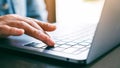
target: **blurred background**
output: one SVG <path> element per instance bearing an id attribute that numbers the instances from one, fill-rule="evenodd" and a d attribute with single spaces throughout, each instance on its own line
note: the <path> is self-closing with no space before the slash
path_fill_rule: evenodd
<path id="1" fill-rule="evenodd" d="M 89 22 L 89 21 L 94 22 L 93 23 L 98 21 L 100 17 L 102 10 L 104 2 L 104 0 L 45 0 L 46 5 L 48 12 L 48 21 L 52 23 L 52 22 L 56 22 L 57 19 L 57 22 Z M 88 20 L 88 21 L 84 21 L 87 20 Z M 80 20 L 82 21 L 79 21 Z"/>

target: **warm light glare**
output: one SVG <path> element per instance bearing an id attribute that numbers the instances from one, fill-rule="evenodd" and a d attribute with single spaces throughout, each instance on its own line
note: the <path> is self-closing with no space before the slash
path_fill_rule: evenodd
<path id="1" fill-rule="evenodd" d="M 100 17 L 104 2 L 104 0 L 56 0 L 56 9 L 57 13 L 56 11 L 57 15 L 57 22 L 64 23 L 94 23 L 98 22 L 98 21 Z M 92 2 L 87 2 L 90 1 Z"/>
<path id="2" fill-rule="evenodd" d="M 95 2 L 100 0 L 84 0 L 82 1 L 91 2 Z"/>

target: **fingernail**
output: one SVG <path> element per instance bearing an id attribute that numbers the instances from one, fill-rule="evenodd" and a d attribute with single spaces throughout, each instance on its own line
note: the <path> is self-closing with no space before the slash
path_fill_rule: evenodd
<path id="1" fill-rule="evenodd" d="M 55 44 L 55 43 L 50 37 L 49 40 L 47 42 L 48 46 L 54 46 Z"/>
<path id="2" fill-rule="evenodd" d="M 55 44 L 56 43 L 52 40 L 50 41 L 48 46 L 54 46 Z"/>
<path id="3" fill-rule="evenodd" d="M 39 38 L 37 39 L 39 39 L 43 42 L 47 44 L 49 46 L 54 46 L 55 44 L 55 42 L 46 34 L 40 31 L 39 32 Z"/>

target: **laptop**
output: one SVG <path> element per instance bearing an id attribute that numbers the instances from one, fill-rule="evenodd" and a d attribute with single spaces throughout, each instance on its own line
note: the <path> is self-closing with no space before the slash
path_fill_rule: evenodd
<path id="1" fill-rule="evenodd" d="M 47 45 L 36 39 L 27 35 L 15 36 L 11 36 L 9 37 L 5 40 L 0 41 L 0 47 L 18 51 L 37 55 L 56 59 L 68 62 L 84 64 L 88 64 L 92 62 L 109 51 L 113 48 L 117 46 L 120 42 L 120 14 L 120 8 L 118 7 L 119 5 L 120 0 L 101 0 L 103 5 L 100 10 L 98 16 L 94 16 L 95 17 L 90 16 L 87 12 L 93 11 L 91 10 L 87 11 L 88 9 L 86 11 L 82 11 L 85 13 L 81 13 L 81 15 L 87 13 L 86 14 L 89 16 L 84 16 L 80 18 L 76 16 L 76 18 L 74 17 L 72 17 L 78 20 L 76 21 L 77 20 L 72 21 L 73 20 L 69 18 L 69 19 L 66 18 L 64 19 L 60 16 L 63 10 L 60 11 L 60 9 L 56 8 L 57 22 L 54 24 L 57 26 L 57 30 L 53 32 L 49 33 L 48 33 L 55 42 L 56 43 L 54 47 L 53 48 L 47 47 Z M 83 0 L 79 0 L 84 8 L 81 9 L 83 9 L 87 6 L 85 5 L 91 4 L 91 9 L 95 7 L 92 4 L 92 2 L 85 2 Z M 98 22 L 96 23 L 85 23 L 87 22 Z M 58 5 L 61 2 L 57 2 Z M 63 22 L 64 20 L 68 20 L 64 22 Z M 82 4 L 83 1 L 85 4 Z M 94 20 L 98 20 L 99 21 L 94 21 Z M 62 0 L 58 0 L 56 1 L 60 1 Z M 94 11 L 97 11 L 98 10 L 94 10 Z M 67 21 L 70 20 L 72 20 L 71 21 Z M 95 15 L 98 13 L 96 12 L 96 14 Z M 95 18 L 98 17 L 97 19 Z M 60 8 L 62 9 L 64 8 Z M 79 13 L 78 14 L 79 16 Z M 86 18 L 87 17 L 89 18 Z M 79 22 L 80 21 L 82 22 Z M 65 23 L 66 22 L 68 23 Z"/>

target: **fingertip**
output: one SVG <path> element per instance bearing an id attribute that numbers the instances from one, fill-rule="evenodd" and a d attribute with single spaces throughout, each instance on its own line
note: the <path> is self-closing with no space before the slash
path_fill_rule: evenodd
<path id="1" fill-rule="evenodd" d="M 53 40 L 50 40 L 48 44 L 48 46 L 53 47 L 54 47 L 55 43 Z"/>
<path id="2" fill-rule="evenodd" d="M 52 31 L 56 30 L 56 26 L 54 24 L 48 23 L 44 23 L 44 28 L 42 28 L 46 31 Z"/>
<path id="3" fill-rule="evenodd" d="M 56 30 L 56 26 L 54 24 L 50 24 L 53 31 Z"/>
<path id="4" fill-rule="evenodd" d="M 49 46 L 52 47 L 54 47 L 55 43 L 50 37 L 46 36 L 47 37 L 43 36 L 45 37 L 40 40 Z"/>
<path id="5" fill-rule="evenodd" d="M 47 35 L 43 33 L 42 35 L 42 32 L 39 38 L 40 40 L 49 46 L 53 47 L 55 44 L 55 42 Z"/>
<path id="6" fill-rule="evenodd" d="M 25 33 L 24 29 L 19 29 L 19 33 L 22 34 L 24 34 Z"/>

